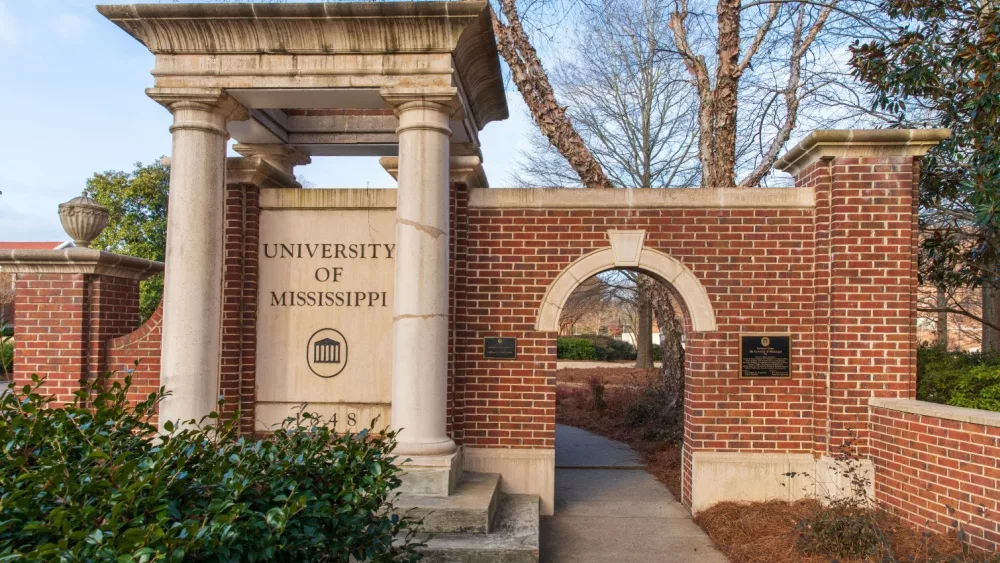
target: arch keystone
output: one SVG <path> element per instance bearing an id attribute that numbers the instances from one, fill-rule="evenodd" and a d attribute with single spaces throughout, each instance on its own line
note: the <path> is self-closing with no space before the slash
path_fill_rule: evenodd
<path id="1" fill-rule="evenodd" d="M 646 232 L 645 230 L 608 230 L 607 234 L 611 247 L 614 258 L 615 266 L 620 267 L 634 267 L 639 266 L 640 257 Z"/>

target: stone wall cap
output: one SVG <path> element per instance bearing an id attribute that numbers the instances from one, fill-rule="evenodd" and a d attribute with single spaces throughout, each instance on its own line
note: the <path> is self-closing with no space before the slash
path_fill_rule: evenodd
<path id="1" fill-rule="evenodd" d="M 89 248 L 68 248 L 60 250 L 28 250 L 22 249 L 0 250 L 0 272 L 20 274 L 93 274 L 143 280 L 164 271 L 164 263 L 135 257 L 122 255 Z"/>
<path id="2" fill-rule="evenodd" d="M 880 408 L 919 415 L 935 417 L 950 420 L 993 427 L 1000 427 L 1000 412 L 991 411 L 953 406 L 910 399 L 900 399 L 870 398 L 869 407 Z"/>
<path id="3" fill-rule="evenodd" d="M 830 157 L 899 156 L 921 156 L 941 141 L 950 137 L 951 133 L 949 129 L 877 129 L 873 130 L 819 130 L 811 132 L 806 138 L 779 158 L 774 165 L 776 169 L 795 175 L 821 158 Z"/>
<path id="4" fill-rule="evenodd" d="M 506 188 L 470 189 L 469 208 L 521 209 L 645 209 L 681 208 L 702 209 L 813 209 L 815 205 L 815 193 L 811 187 L 799 188 L 640 188 L 596 189 L 574 188 Z"/>

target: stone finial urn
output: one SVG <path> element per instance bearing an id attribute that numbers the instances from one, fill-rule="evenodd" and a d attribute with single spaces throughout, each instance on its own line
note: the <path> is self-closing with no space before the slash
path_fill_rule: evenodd
<path id="1" fill-rule="evenodd" d="M 92 240 L 101 234 L 107 225 L 109 216 L 108 209 L 100 205 L 94 200 L 82 194 L 58 206 L 60 219 L 65 232 L 70 236 L 77 247 L 88 248 Z"/>

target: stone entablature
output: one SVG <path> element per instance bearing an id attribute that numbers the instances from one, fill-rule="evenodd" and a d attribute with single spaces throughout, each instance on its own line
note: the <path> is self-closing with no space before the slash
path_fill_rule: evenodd
<path id="1" fill-rule="evenodd" d="M 464 110 L 453 118 L 455 153 L 478 154 L 478 132 L 489 122 L 507 118 L 508 111 L 487 2 L 466 2 L 271 4 L 170 4 L 97 6 L 100 12 L 146 46 L 156 57 L 153 88 L 148 91 L 156 99 L 171 99 L 210 90 L 225 90 L 247 109 L 249 121 L 229 125 L 230 133 L 242 144 L 283 143 L 300 148 L 306 155 L 349 154 L 375 150 L 377 154 L 395 155 L 396 122 L 382 96 L 401 91 L 454 88 Z"/>

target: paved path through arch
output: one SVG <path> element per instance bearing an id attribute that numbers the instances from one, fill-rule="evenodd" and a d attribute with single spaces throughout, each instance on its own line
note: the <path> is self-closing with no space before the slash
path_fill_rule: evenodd
<path id="1" fill-rule="evenodd" d="M 555 516 L 541 518 L 541 562 L 595 562 L 672 562 L 725 563 L 727 559 L 714 548 L 710 539 L 693 521 L 687 510 L 675 500 L 669 491 L 644 469 L 639 455 L 627 445 L 570 426 L 556 425 Z"/>

